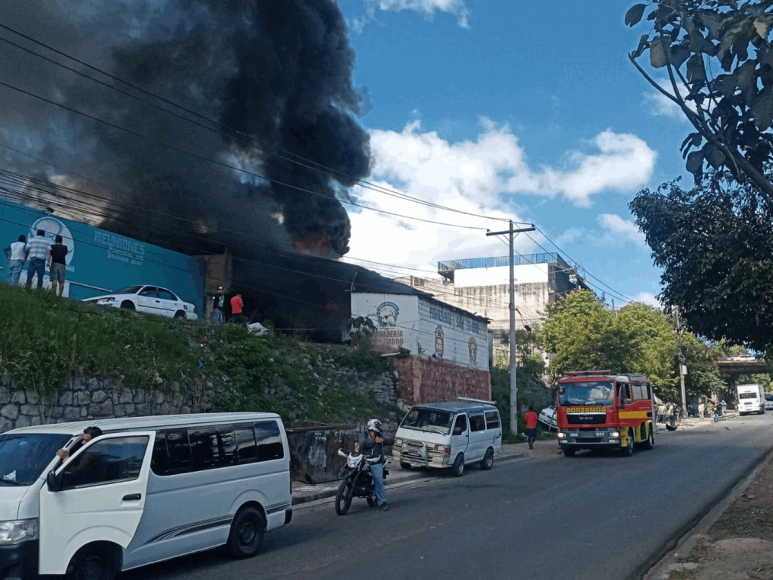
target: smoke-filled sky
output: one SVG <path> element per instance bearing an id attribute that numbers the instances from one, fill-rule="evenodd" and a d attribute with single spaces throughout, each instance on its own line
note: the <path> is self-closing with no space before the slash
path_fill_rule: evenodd
<path id="1" fill-rule="evenodd" d="M 688 130 L 638 76 L 625 57 L 639 37 L 622 23 L 627 3 L 604 1 L 593 7 L 560 1 L 552 12 L 538 3 L 455 0 L 45 0 L 7 0 L 0 4 L 0 22 L 202 115 L 209 121 L 174 109 L 207 129 L 101 86 L 3 43 L 0 61 L 0 80 L 153 139 L 137 137 L 0 86 L 0 142 L 57 164 L 57 170 L 0 148 L 5 167 L 44 176 L 142 209 L 128 212 L 125 205 L 96 205 L 94 211 L 115 219 L 108 225 L 133 236 L 152 223 L 158 236 L 179 235 L 178 248 L 190 252 L 210 240 L 232 245 L 252 240 L 280 245 L 329 243 L 332 255 L 398 266 L 390 272 L 430 276 L 440 259 L 505 255 L 506 247 L 477 228 L 503 229 L 504 223 L 429 208 L 356 184 L 361 177 L 378 186 L 475 214 L 533 222 L 586 270 L 589 281 L 619 304 L 630 298 L 653 302 L 660 277 L 626 206 L 636 191 L 684 174 L 677 146 Z M 535 241 L 519 237 L 519 252 L 556 251 L 544 236 L 533 234 Z M 0 36 L 63 63 L 69 61 L 1 29 Z M 352 206 L 348 201 L 406 216 L 387 215 Z M 168 109 L 174 108 L 124 86 L 127 91 Z M 71 62 L 81 72 L 96 73 Z"/>

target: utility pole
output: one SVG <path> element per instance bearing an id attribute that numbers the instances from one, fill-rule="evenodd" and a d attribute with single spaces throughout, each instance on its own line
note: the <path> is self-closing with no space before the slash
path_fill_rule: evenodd
<path id="1" fill-rule="evenodd" d="M 684 377 L 686 373 L 686 367 L 684 364 L 684 359 L 681 346 L 681 328 L 678 309 L 675 309 L 677 330 L 678 350 L 679 371 L 681 387 L 681 396 L 682 406 L 680 414 L 681 418 L 685 418 L 686 408 L 686 398 L 685 381 Z"/>
<path id="2" fill-rule="evenodd" d="M 509 220 L 509 230 L 496 232 L 487 232 L 487 236 L 501 235 L 505 234 L 509 234 L 509 285 L 510 301 L 509 305 L 510 313 L 510 334 L 509 338 L 510 346 L 510 418 L 511 434 L 518 436 L 517 409 L 516 352 L 515 316 L 516 310 L 515 306 L 514 251 L 514 234 L 535 230 L 534 226 L 526 228 L 514 229 L 512 220 Z"/>

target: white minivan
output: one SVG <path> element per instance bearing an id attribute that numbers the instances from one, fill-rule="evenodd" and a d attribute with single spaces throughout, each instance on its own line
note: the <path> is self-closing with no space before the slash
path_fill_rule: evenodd
<path id="1" fill-rule="evenodd" d="M 224 545 L 237 558 L 251 557 L 259 552 L 264 532 L 290 523 L 292 515 L 289 450 L 284 426 L 278 415 L 271 413 L 217 413 L 100 420 L 20 428 L 0 435 L 0 578 L 32 578 L 39 574 L 83 576 L 108 579 L 125 570 Z M 80 446 L 81 433 L 91 425 L 99 427 L 104 434 Z M 80 447 L 60 465 L 57 449 Z"/>
<path id="2" fill-rule="evenodd" d="M 415 406 L 407 413 L 396 432 L 392 455 L 402 468 L 420 467 L 451 468 L 453 475 L 461 476 L 466 464 L 479 463 L 482 469 L 487 470 L 493 467 L 494 458 L 501 454 L 502 430 L 499 412 L 493 402 L 464 398 L 460 398 L 458 402 L 427 403 Z"/>
<path id="3" fill-rule="evenodd" d="M 764 386 L 760 384 L 737 385 L 738 409 L 739 415 L 745 415 L 749 413 L 756 413 L 765 414 L 765 395 Z"/>

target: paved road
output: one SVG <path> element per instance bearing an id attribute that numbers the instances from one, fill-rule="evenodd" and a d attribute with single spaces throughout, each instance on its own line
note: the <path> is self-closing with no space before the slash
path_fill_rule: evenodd
<path id="1" fill-rule="evenodd" d="M 660 435 L 654 451 L 640 451 L 630 458 L 579 453 L 575 458 L 556 457 L 497 465 L 489 472 L 471 469 L 460 479 L 434 475 L 431 481 L 389 490 L 390 511 L 385 513 L 369 508 L 363 500 L 356 500 L 347 516 L 336 517 L 331 502 L 299 508 L 291 525 L 266 535 L 262 552 L 256 559 L 234 562 L 216 551 L 197 555 L 123 574 L 122 580 L 242 578 L 343 578 L 376 577 L 380 580 L 417 578 L 638 579 L 662 554 L 666 545 L 681 536 L 711 505 L 773 447 L 773 418 L 770 414 Z"/>

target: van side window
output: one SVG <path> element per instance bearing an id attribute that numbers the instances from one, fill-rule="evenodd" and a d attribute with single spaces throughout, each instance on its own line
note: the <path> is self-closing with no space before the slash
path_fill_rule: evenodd
<path id="1" fill-rule="evenodd" d="M 484 417 L 481 413 L 480 415 L 470 415 L 470 428 L 472 432 L 480 431 L 484 431 L 486 427 L 485 420 L 484 422 Z"/>
<path id="2" fill-rule="evenodd" d="M 174 429 L 165 431 L 167 447 L 167 461 L 166 472 L 160 474 L 167 475 L 192 471 L 192 466 L 191 451 L 188 439 L 188 429 Z"/>
<path id="3" fill-rule="evenodd" d="M 238 463 L 252 463 L 258 460 L 258 447 L 255 441 L 255 431 L 250 423 L 243 423 L 238 425 L 234 425 L 234 432 L 236 439 L 236 454 Z"/>
<path id="4" fill-rule="evenodd" d="M 454 429 L 453 434 L 460 435 L 466 433 L 467 429 L 467 419 L 466 415 L 458 415 L 456 419 L 456 423 Z"/>
<path id="5" fill-rule="evenodd" d="M 148 437 L 144 436 L 113 438 L 96 442 L 77 457 L 65 469 L 62 480 L 62 489 L 80 486 L 94 485 L 119 481 L 130 481 L 138 478 L 148 443 Z"/>
<path id="6" fill-rule="evenodd" d="M 500 428 L 499 415 L 497 411 L 488 411 L 485 413 L 486 423 L 486 429 L 496 429 Z"/>
<path id="7" fill-rule="evenodd" d="M 284 450 L 279 428 L 278 424 L 274 421 L 254 422 L 254 427 L 255 435 L 258 447 L 258 461 L 268 461 L 284 458 Z"/>
<path id="8" fill-rule="evenodd" d="M 192 466 L 194 471 L 210 469 L 227 466 L 235 463 L 236 453 L 236 446 L 232 427 L 228 425 L 213 426 L 190 428 L 188 432 L 192 456 Z"/>

